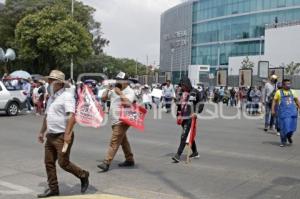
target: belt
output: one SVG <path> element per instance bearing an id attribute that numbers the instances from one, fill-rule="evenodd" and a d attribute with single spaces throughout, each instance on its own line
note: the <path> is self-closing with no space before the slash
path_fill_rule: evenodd
<path id="1" fill-rule="evenodd" d="M 62 135 L 64 135 L 64 133 L 48 133 L 47 135 L 51 137 L 58 137 Z"/>

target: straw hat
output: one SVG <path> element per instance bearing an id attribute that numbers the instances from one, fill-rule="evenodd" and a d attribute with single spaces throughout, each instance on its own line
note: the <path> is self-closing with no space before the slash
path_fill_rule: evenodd
<path id="1" fill-rule="evenodd" d="M 271 79 L 278 79 L 277 75 L 273 74 L 271 77 Z"/>
<path id="2" fill-rule="evenodd" d="M 49 75 L 49 76 L 46 77 L 46 79 L 53 79 L 58 81 L 65 82 L 65 74 L 62 72 L 58 70 L 52 70 Z"/>

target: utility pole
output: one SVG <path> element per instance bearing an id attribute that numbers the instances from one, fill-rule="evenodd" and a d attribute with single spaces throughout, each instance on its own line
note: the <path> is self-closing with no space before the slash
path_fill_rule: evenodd
<path id="1" fill-rule="evenodd" d="M 74 67 L 73 58 L 73 54 L 71 57 L 70 72 L 70 77 L 73 81 L 74 77 Z M 72 18 L 74 18 L 74 0 L 71 0 L 72 4 L 71 2 L 71 10 Z"/>
<path id="2" fill-rule="evenodd" d="M 146 83 L 148 86 L 148 65 L 149 59 L 148 55 L 146 55 Z"/>
<path id="3" fill-rule="evenodd" d="M 138 79 L 138 60 L 136 58 L 136 72 L 135 70 L 136 74 L 136 78 Z"/>
<path id="4" fill-rule="evenodd" d="M 173 70 L 174 58 L 174 54 L 175 50 L 173 47 L 171 50 L 171 75 L 170 78 L 172 84 L 173 82 Z"/>

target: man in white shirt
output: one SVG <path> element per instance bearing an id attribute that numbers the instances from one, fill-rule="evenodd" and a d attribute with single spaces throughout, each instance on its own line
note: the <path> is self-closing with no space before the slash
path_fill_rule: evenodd
<path id="1" fill-rule="evenodd" d="M 89 172 L 86 171 L 73 164 L 69 159 L 72 145 L 74 139 L 73 128 L 75 124 L 75 96 L 65 90 L 65 75 L 60 71 L 54 70 L 49 74 L 48 80 L 50 87 L 51 97 L 48 99 L 46 113 L 38 138 L 40 143 L 44 143 L 45 133 L 47 139 L 45 145 L 45 163 L 48 180 L 48 184 L 49 188 L 43 193 L 38 195 L 38 198 L 45 198 L 59 195 L 59 190 L 56 171 L 56 160 L 61 168 L 79 178 L 81 182 L 81 192 L 85 193 L 89 185 Z M 64 146 L 68 147 L 65 153 L 63 150 Z"/>
<path id="2" fill-rule="evenodd" d="M 174 97 L 175 99 L 175 91 L 173 85 L 172 85 L 170 80 L 167 80 L 166 84 L 167 85 L 163 87 L 163 93 L 165 106 L 167 110 L 167 113 L 170 113 L 171 111 L 172 101 Z"/>
<path id="3" fill-rule="evenodd" d="M 104 172 L 108 171 L 113 159 L 117 152 L 120 145 L 122 146 L 123 151 L 125 155 L 125 162 L 119 164 L 119 167 L 133 167 L 135 163 L 134 162 L 133 154 L 127 137 L 126 133 L 129 127 L 128 125 L 121 122 L 119 118 L 120 114 L 121 106 L 130 106 L 134 102 L 135 98 L 135 94 L 133 89 L 131 89 L 128 83 L 128 78 L 126 74 L 120 71 L 116 78 L 117 82 L 114 89 L 112 91 L 108 90 L 103 94 L 102 99 L 104 102 L 110 99 L 111 103 L 110 110 L 110 114 L 112 126 L 112 135 L 108 151 L 105 159 L 102 164 L 97 166 Z"/>
<path id="4" fill-rule="evenodd" d="M 268 127 L 271 131 L 273 129 L 274 121 L 275 123 L 274 118 L 271 113 L 271 110 L 273 99 L 276 89 L 277 78 L 279 78 L 275 75 L 270 76 L 270 80 L 266 82 L 264 89 L 263 97 L 263 101 L 265 106 L 265 126 L 264 131 L 266 132 L 268 131 Z"/>

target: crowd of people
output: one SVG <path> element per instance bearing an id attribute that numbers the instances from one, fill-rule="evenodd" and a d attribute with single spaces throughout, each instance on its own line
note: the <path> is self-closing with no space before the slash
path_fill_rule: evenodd
<path id="1" fill-rule="evenodd" d="M 59 190 L 55 166 L 57 160 L 61 168 L 80 179 L 82 194 L 86 191 L 89 185 L 89 172 L 77 166 L 70 161 L 71 148 L 74 140 L 73 128 L 76 123 L 76 101 L 78 97 L 77 89 L 83 85 L 88 85 L 95 98 L 108 114 L 111 120 L 112 135 L 104 161 L 97 166 L 102 172 L 107 172 L 120 146 L 121 146 L 126 160 L 118 165 L 122 167 L 133 167 L 135 163 L 134 156 L 126 133 L 131 126 L 120 119 L 120 106 L 129 106 L 135 103 L 142 104 L 147 110 L 163 108 L 169 114 L 175 104 L 176 108 L 177 124 L 181 126 L 182 130 L 180 141 L 176 154 L 172 157 L 173 163 L 178 163 L 185 147 L 194 122 L 203 110 L 205 103 L 222 103 L 227 106 L 239 108 L 251 115 L 265 114 L 265 131 L 273 131 L 275 127 L 280 137 L 280 147 L 284 147 L 293 143 L 292 137 L 297 127 L 298 111 L 300 104 L 297 96 L 291 88 L 291 82 L 287 78 L 278 83 L 278 78 L 275 74 L 261 86 L 234 88 L 222 87 L 206 88 L 202 85 L 192 85 L 190 79 L 185 77 L 175 86 L 168 80 L 163 84 L 143 85 L 129 80 L 127 74 L 120 72 L 111 82 L 88 80 L 76 84 L 71 80 L 65 81 L 65 76 L 61 71 L 53 70 L 48 77 L 39 80 L 23 79 L 11 79 L 11 81 L 4 81 L 7 87 L 24 90 L 27 97 L 27 105 L 28 113 L 34 109 L 37 115 L 45 115 L 38 139 L 43 144 L 46 136 L 45 151 L 45 164 L 49 188 L 37 197 L 42 198 L 59 195 Z M 199 157 L 195 140 L 192 140 L 189 146 L 192 152 L 188 157 L 193 158 Z"/>

